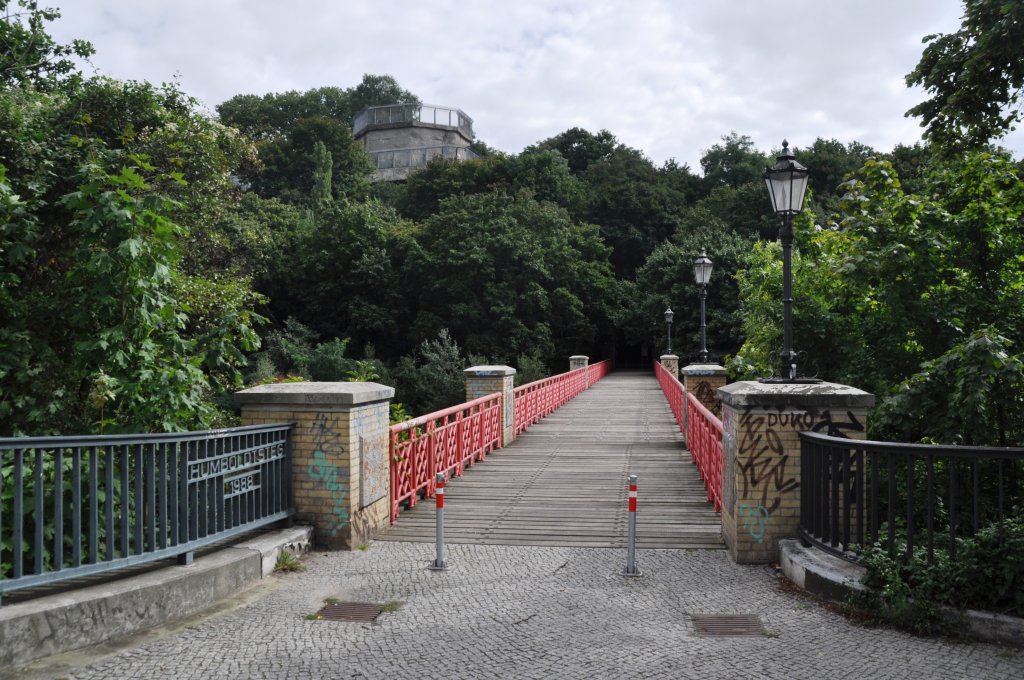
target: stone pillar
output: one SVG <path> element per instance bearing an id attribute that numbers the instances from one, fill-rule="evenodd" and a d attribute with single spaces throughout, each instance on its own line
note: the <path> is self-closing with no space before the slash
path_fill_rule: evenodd
<path id="1" fill-rule="evenodd" d="M 295 520 L 314 525 L 314 542 L 332 549 L 353 549 L 364 543 L 389 523 L 389 406 L 395 392 L 394 388 L 375 383 L 300 382 L 263 385 L 240 391 L 234 396 L 242 408 L 241 418 L 244 425 L 290 422 L 296 423 L 291 437 L 293 501 L 297 512 Z"/>
<path id="2" fill-rule="evenodd" d="M 858 389 L 833 383 L 802 384 L 741 381 L 726 386 L 716 391 L 722 407 L 723 439 L 723 500 L 721 517 L 722 533 L 731 558 L 738 563 L 768 563 L 778 560 L 778 540 L 796 537 L 799 524 L 801 454 L 798 432 L 807 430 L 856 439 L 865 439 L 867 410 L 874 404 L 874 396 Z"/>
<path id="3" fill-rule="evenodd" d="M 569 358 L 569 372 L 579 369 L 588 367 L 589 357 L 584 355 L 574 355 Z M 586 379 L 585 386 L 589 388 L 589 370 L 586 374 Z"/>
<path id="4" fill-rule="evenodd" d="M 501 366 L 477 366 L 465 369 L 466 383 L 466 400 L 471 401 L 495 392 L 500 392 L 502 396 L 501 422 L 502 430 L 502 445 L 507 446 L 512 443 L 514 436 L 514 421 L 513 400 L 514 378 L 517 369 L 503 365 Z"/>
<path id="5" fill-rule="evenodd" d="M 716 392 L 720 388 L 725 386 L 727 382 L 726 369 L 718 364 L 692 364 L 685 367 L 680 371 L 684 387 L 687 392 L 692 394 L 707 408 L 718 417 L 721 418 L 721 409 Z"/>
<path id="6" fill-rule="evenodd" d="M 677 378 L 679 377 L 679 361 L 678 356 L 666 354 L 660 357 L 660 362 L 665 369 L 673 376 Z"/>

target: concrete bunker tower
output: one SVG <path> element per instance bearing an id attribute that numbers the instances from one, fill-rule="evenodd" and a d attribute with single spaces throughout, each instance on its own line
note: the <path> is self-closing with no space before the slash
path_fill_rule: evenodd
<path id="1" fill-rule="evenodd" d="M 412 172 L 427 165 L 433 158 L 442 157 L 460 161 L 479 157 L 469 147 L 474 138 L 471 118 L 459 109 L 414 103 L 367 107 L 353 118 L 352 130 L 355 140 L 361 143 L 373 161 L 376 169 L 371 176 L 371 181 L 403 181 Z"/>

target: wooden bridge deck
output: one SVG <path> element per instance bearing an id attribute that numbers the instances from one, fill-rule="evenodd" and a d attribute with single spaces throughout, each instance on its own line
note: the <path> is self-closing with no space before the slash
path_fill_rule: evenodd
<path id="1" fill-rule="evenodd" d="M 647 372 L 614 372 L 525 432 L 510 447 L 498 450 L 445 486 L 445 540 L 454 543 L 583 547 L 624 547 L 627 530 L 626 483 L 628 474 L 638 474 L 637 534 L 639 548 L 723 548 L 719 520 L 711 505 L 656 379 Z M 430 542 L 435 541 L 435 511 L 433 499 L 404 512 L 378 540 Z"/>

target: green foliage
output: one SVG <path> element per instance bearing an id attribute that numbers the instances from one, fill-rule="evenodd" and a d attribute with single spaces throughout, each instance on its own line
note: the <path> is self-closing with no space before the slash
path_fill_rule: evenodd
<path id="1" fill-rule="evenodd" d="M 290 551 L 282 549 L 278 554 L 274 568 L 274 572 L 281 573 L 301 572 L 306 570 L 305 565 L 301 563 L 298 557 Z"/>
<path id="2" fill-rule="evenodd" d="M 481 354 L 497 359 L 537 351 L 543 356 L 568 356 L 594 345 L 607 329 L 616 286 L 608 264 L 608 252 L 593 226 L 573 223 L 566 212 L 552 205 L 538 203 L 526 191 L 513 196 L 499 191 L 483 194 L 455 196 L 443 202 L 441 211 L 426 221 L 415 237 L 420 253 L 412 289 L 416 291 L 418 312 L 412 325 L 413 337 L 431 336 L 445 328 L 472 353 Z"/>
<path id="3" fill-rule="evenodd" d="M 892 395 L 887 396 L 878 408 L 874 422 L 875 435 L 903 442 L 925 440 L 948 444 L 1006 446 L 1024 441 L 1024 358 L 1011 354 L 1009 340 L 990 329 L 981 329 L 937 358 L 924 363 L 920 371 L 899 385 Z"/>
<path id="4" fill-rule="evenodd" d="M 5 88 L 17 85 L 30 85 L 39 91 L 51 91 L 69 82 L 73 83 L 80 78 L 73 56 L 86 59 L 95 53 L 91 43 L 81 40 L 73 40 L 70 45 L 59 45 L 45 32 L 45 24 L 60 18 L 60 11 L 48 8 L 40 9 L 37 0 L 0 0 L 0 46 L 0 84 Z"/>
<path id="5" fill-rule="evenodd" d="M 711 147 L 705 152 L 700 161 L 708 191 L 722 185 L 735 188 L 751 182 L 761 183 L 765 168 L 770 164 L 768 156 L 758 151 L 750 137 L 745 135 L 741 136 L 734 131 L 722 137 L 722 142 Z"/>
<path id="6" fill-rule="evenodd" d="M 434 340 L 424 340 L 413 354 L 402 357 L 395 369 L 396 389 L 396 399 L 405 405 L 405 409 L 417 415 L 422 415 L 456 405 L 465 401 L 465 381 L 463 371 L 467 365 L 458 343 L 453 340 L 447 329 L 442 329 Z"/>
<path id="7" fill-rule="evenodd" d="M 536 352 L 532 354 L 521 354 L 516 363 L 516 367 L 517 371 L 514 377 L 514 382 L 516 386 L 526 384 L 540 380 L 548 376 L 544 361 Z"/>
<path id="8" fill-rule="evenodd" d="M 906 194 L 891 163 L 872 158 L 847 182 L 835 221 L 822 230 L 812 224 L 813 216 L 805 213 L 796 223 L 797 247 L 794 256 L 794 347 L 808 354 L 799 363 L 822 377 L 883 394 L 920 370 L 923 363 L 936 360 L 976 333 L 997 322 L 1001 336 L 1016 344 L 1024 337 L 1020 300 L 1024 275 L 1020 221 L 1024 211 L 1024 189 L 1015 166 L 1003 155 L 979 152 L 947 165 L 935 164 L 916 181 L 924 189 L 918 194 Z M 781 320 L 779 259 L 762 248 L 755 248 L 739 278 L 746 338 L 740 362 L 768 368 L 780 346 Z M 979 369 L 972 374 L 961 373 L 960 385 L 978 392 L 959 397 L 976 415 L 978 402 L 994 395 L 995 384 Z M 936 412 L 949 403 L 948 383 L 930 378 L 913 381 L 913 399 L 931 403 Z M 1016 404 L 1006 404 L 1005 423 L 991 432 L 1005 432 L 1012 442 Z M 957 361 L 957 350 L 948 359 L 927 369 L 946 371 Z M 895 400 L 891 417 L 905 412 Z M 906 422 L 905 433 L 918 428 Z M 977 358 L 976 368 L 989 359 Z M 933 425 L 928 436 L 939 436 Z M 894 432 L 891 418 L 886 431 Z"/>
<path id="9" fill-rule="evenodd" d="M 1024 552 L 1024 518 L 1018 515 L 985 526 L 974 537 L 957 539 L 956 560 L 951 559 L 945 547 L 936 547 L 933 560 L 929 561 L 926 548 L 917 545 L 908 557 L 905 542 L 898 541 L 892 556 L 880 543 L 872 546 L 865 552 L 862 562 L 867 569 L 864 583 L 874 590 L 866 602 L 862 602 L 896 623 L 923 634 L 954 633 L 958 624 L 946 608 L 958 610 L 979 609 L 1017 616 L 1024 616 L 1024 563 L 1019 558 Z"/>
<path id="10" fill-rule="evenodd" d="M 295 226 L 290 242 L 282 243 L 274 262 L 268 263 L 268 271 L 257 280 L 258 288 L 270 298 L 270 315 L 274 318 L 295 317 L 309 327 L 316 337 L 349 337 L 359 346 L 369 341 L 391 356 L 396 356 L 405 349 L 401 319 L 408 316 L 409 295 L 405 295 L 400 277 L 416 272 L 416 262 L 409 262 L 410 273 L 405 271 L 402 248 L 409 248 L 402 223 L 393 210 L 376 201 L 363 202 L 342 202 L 320 212 L 314 220 Z"/>
<path id="11" fill-rule="evenodd" d="M 1021 119 L 1021 94 L 1024 87 L 1024 4 L 1014 0 L 965 0 L 961 28 L 956 33 L 929 35 L 922 40 L 927 44 L 916 68 L 906 78 L 908 86 L 922 86 L 931 97 L 906 112 L 908 116 L 921 116 L 927 138 L 948 153 L 958 157 L 961 145 L 975 150 L 1014 128 L 1014 124 Z"/>
<path id="12" fill-rule="evenodd" d="M 714 262 L 712 278 L 707 288 L 706 313 L 708 350 L 713 360 L 719 361 L 738 350 L 740 333 L 739 294 L 735 272 L 744 264 L 754 244 L 754 240 L 739 235 L 705 214 L 698 222 L 705 225 L 691 230 L 683 226 L 671 240 L 657 246 L 637 273 L 635 290 L 629 297 L 629 304 L 624 304 L 617 320 L 618 327 L 626 329 L 627 336 L 637 342 L 648 342 L 654 349 L 656 356 L 666 349 L 666 328 L 662 320 L 665 308 L 670 305 L 675 313 L 673 328 L 673 351 L 685 360 L 698 360 L 700 345 L 700 314 L 699 287 L 694 283 L 693 262 L 703 249 Z"/>
<path id="13" fill-rule="evenodd" d="M 285 135 L 301 119 L 314 117 L 329 118 L 349 125 L 354 115 L 367 106 L 415 102 L 419 100 L 416 96 L 400 87 L 392 76 L 366 74 L 358 86 L 345 89 L 334 87 L 321 87 L 302 92 L 293 91 L 262 95 L 238 95 L 218 105 L 216 109 L 223 122 L 236 128 L 252 138 L 263 140 Z"/>

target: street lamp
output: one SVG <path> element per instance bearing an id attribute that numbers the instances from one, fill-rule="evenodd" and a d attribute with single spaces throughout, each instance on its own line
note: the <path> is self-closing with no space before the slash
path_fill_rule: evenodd
<path id="1" fill-rule="evenodd" d="M 668 331 L 668 348 L 666 354 L 671 355 L 672 354 L 671 343 L 671 329 L 674 313 L 669 306 L 664 313 L 664 318 L 667 325 Z"/>
<path id="2" fill-rule="evenodd" d="M 808 169 L 797 161 L 788 146 L 788 141 L 784 140 L 781 154 L 777 158 L 777 162 L 765 171 L 764 177 L 775 213 L 783 218 L 783 226 L 779 233 L 783 251 L 783 282 L 784 324 L 783 349 L 780 355 L 781 363 L 780 379 L 791 383 L 797 376 L 796 353 L 792 347 L 792 265 L 793 219 L 802 209 L 809 173 Z"/>
<path id="3" fill-rule="evenodd" d="M 701 255 L 694 262 L 694 274 L 696 282 L 700 287 L 701 319 L 701 350 L 700 355 L 702 363 L 707 363 L 708 358 L 708 354 L 706 346 L 706 330 L 705 311 L 706 289 L 710 279 L 713 267 L 713 263 L 707 256 L 706 251 L 702 249 Z"/>

